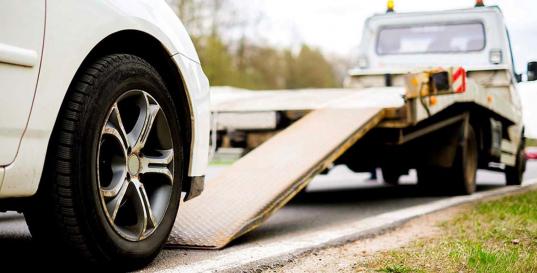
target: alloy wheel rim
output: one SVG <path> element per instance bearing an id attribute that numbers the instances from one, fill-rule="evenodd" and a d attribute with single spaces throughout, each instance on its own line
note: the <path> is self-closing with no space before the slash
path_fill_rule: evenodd
<path id="1" fill-rule="evenodd" d="M 97 175 L 99 196 L 109 223 L 120 236 L 130 241 L 140 241 L 152 235 L 163 220 L 172 195 L 174 179 L 174 156 L 173 141 L 168 121 L 158 102 L 147 92 L 140 90 L 131 90 L 119 97 L 109 111 L 101 132 L 97 154 Z"/>

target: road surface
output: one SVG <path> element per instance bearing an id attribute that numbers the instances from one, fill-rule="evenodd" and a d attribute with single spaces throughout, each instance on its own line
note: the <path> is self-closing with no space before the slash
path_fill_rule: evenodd
<path id="1" fill-rule="evenodd" d="M 438 196 L 424 196 L 416 193 L 415 182 L 415 173 L 402 177 L 403 185 L 395 187 L 386 186 L 379 182 L 369 180 L 369 175 L 352 173 L 345 167 L 338 166 L 327 175 L 317 177 L 309 186 L 306 193 L 293 201 L 277 213 L 258 229 L 240 238 L 225 249 L 220 251 L 212 251 L 165 249 L 153 264 L 145 271 L 152 272 L 207 260 L 219 255 L 245 249 L 252 246 L 257 246 L 282 241 L 292 241 L 294 237 L 369 217 L 379 214 L 440 200 L 448 197 Z M 34 246 L 22 216 L 15 213 L 2 213 L 0 217 L 0 256 L 4 267 L 11 266 L 18 268 L 43 268 L 57 266 L 49 263 L 48 255 L 54 255 L 54 245 L 47 251 L 39 250 Z M 503 174 L 480 170 L 478 175 L 479 191 L 485 191 L 501 187 L 504 182 Z M 537 178 L 537 162 L 529 162 L 526 179 Z M 213 176 L 226 167 L 212 167 L 209 176 Z"/>

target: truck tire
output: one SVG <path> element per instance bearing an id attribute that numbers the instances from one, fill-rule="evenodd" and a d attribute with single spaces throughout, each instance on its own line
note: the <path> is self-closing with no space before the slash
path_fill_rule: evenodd
<path id="1" fill-rule="evenodd" d="M 386 184 L 397 186 L 395 185 L 399 185 L 399 181 L 401 176 L 402 175 L 400 170 L 396 168 L 388 167 L 383 167 L 381 168 L 383 180 Z"/>
<path id="2" fill-rule="evenodd" d="M 71 260 L 112 271 L 129 271 L 146 265 L 154 259 L 166 241 L 173 226 L 179 205 L 183 175 L 183 145 L 178 115 L 169 92 L 158 72 L 144 60 L 133 55 L 117 54 L 101 58 L 76 76 L 67 94 L 51 139 L 42 181 L 36 195 L 29 203 L 24 211 L 30 231 L 35 241 L 46 250 L 53 246 L 61 260 L 58 265 Z"/>
<path id="3" fill-rule="evenodd" d="M 458 195 L 469 195 L 475 192 L 476 188 L 476 178 L 478 167 L 478 146 L 475 132 L 472 126 L 468 124 L 468 130 L 466 138 L 464 140 L 463 144 L 458 147 L 456 156 L 452 166 L 446 176 L 448 189 L 452 193 Z"/>
<path id="4" fill-rule="evenodd" d="M 440 178 L 435 176 L 438 172 L 434 170 L 434 167 L 428 167 L 423 167 L 419 168 L 416 170 L 417 174 L 418 184 L 419 188 L 425 191 L 431 191 L 433 188 L 435 183 L 436 185 L 437 183 L 437 187 L 440 186 L 440 181 L 436 181 Z"/>
<path id="5" fill-rule="evenodd" d="M 426 192 L 432 192 L 440 194 L 459 195 L 468 195 L 474 193 L 476 189 L 476 178 L 478 166 L 478 149 L 477 140 L 473 128 L 469 125 L 467 136 L 457 149 L 455 158 L 451 168 L 445 168 L 433 166 L 423 167 L 417 169 L 418 177 L 418 184 L 421 189 Z"/>
<path id="6" fill-rule="evenodd" d="M 517 152 L 515 166 L 506 166 L 505 170 L 506 182 L 507 186 L 517 186 L 521 185 L 523 181 L 523 177 L 526 170 L 526 166 L 527 160 L 525 153 L 524 154 L 525 148 L 525 144 L 523 140 L 522 140 Z"/>

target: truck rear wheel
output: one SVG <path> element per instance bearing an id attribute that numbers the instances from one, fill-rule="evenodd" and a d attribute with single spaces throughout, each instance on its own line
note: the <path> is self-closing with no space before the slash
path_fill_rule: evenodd
<path id="1" fill-rule="evenodd" d="M 506 166 L 505 170 L 506 182 L 508 186 L 518 186 L 522 184 L 523 180 L 523 176 L 526 170 L 526 166 L 527 160 L 525 153 L 524 154 L 525 146 L 524 141 L 522 141 L 517 152 L 516 158 L 516 162 L 515 166 Z"/>
<path id="2" fill-rule="evenodd" d="M 446 168 L 430 166 L 417 169 L 418 175 L 418 185 L 424 190 L 428 192 L 433 191 L 437 193 L 447 193 L 457 195 L 468 195 L 474 193 L 476 189 L 476 177 L 478 166 L 478 149 L 476 137 L 473 128 L 469 126 L 466 138 L 462 144 L 458 147 L 452 167 Z"/>
<path id="3" fill-rule="evenodd" d="M 478 167 L 478 148 L 476 136 L 472 126 L 469 125 L 467 134 L 463 144 L 458 147 L 456 156 L 452 166 L 447 176 L 448 181 L 446 181 L 450 191 L 454 194 L 468 195 L 474 193 L 476 189 L 476 178 Z"/>
<path id="4" fill-rule="evenodd" d="M 423 168 L 418 168 L 417 171 L 418 185 L 421 190 L 425 192 L 431 192 L 435 190 L 435 188 L 438 189 L 441 185 L 441 181 L 437 181 L 442 177 L 440 176 L 436 176 L 440 170 L 439 168 L 431 167 L 421 167 Z"/>
<path id="5" fill-rule="evenodd" d="M 391 185 L 399 185 L 399 181 L 401 176 L 402 175 L 400 170 L 396 168 L 390 167 L 382 167 L 382 176 L 385 183 Z"/>

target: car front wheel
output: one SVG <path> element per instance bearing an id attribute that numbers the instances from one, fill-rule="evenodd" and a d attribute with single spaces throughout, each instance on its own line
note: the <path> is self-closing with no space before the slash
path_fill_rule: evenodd
<path id="1" fill-rule="evenodd" d="M 156 256 L 165 242 L 173 226 L 180 200 L 181 184 L 183 177 L 183 150 L 180 126 L 173 101 L 159 73 L 143 59 L 131 55 L 119 54 L 105 57 L 94 63 L 77 76 L 68 93 L 52 136 L 43 177 L 39 190 L 24 212 L 32 235 L 37 242 L 46 247 L 54 246 L 68 256 L 90 262 L 94 265 L 125 270 L 133 269 L 147 264 Z"/>

